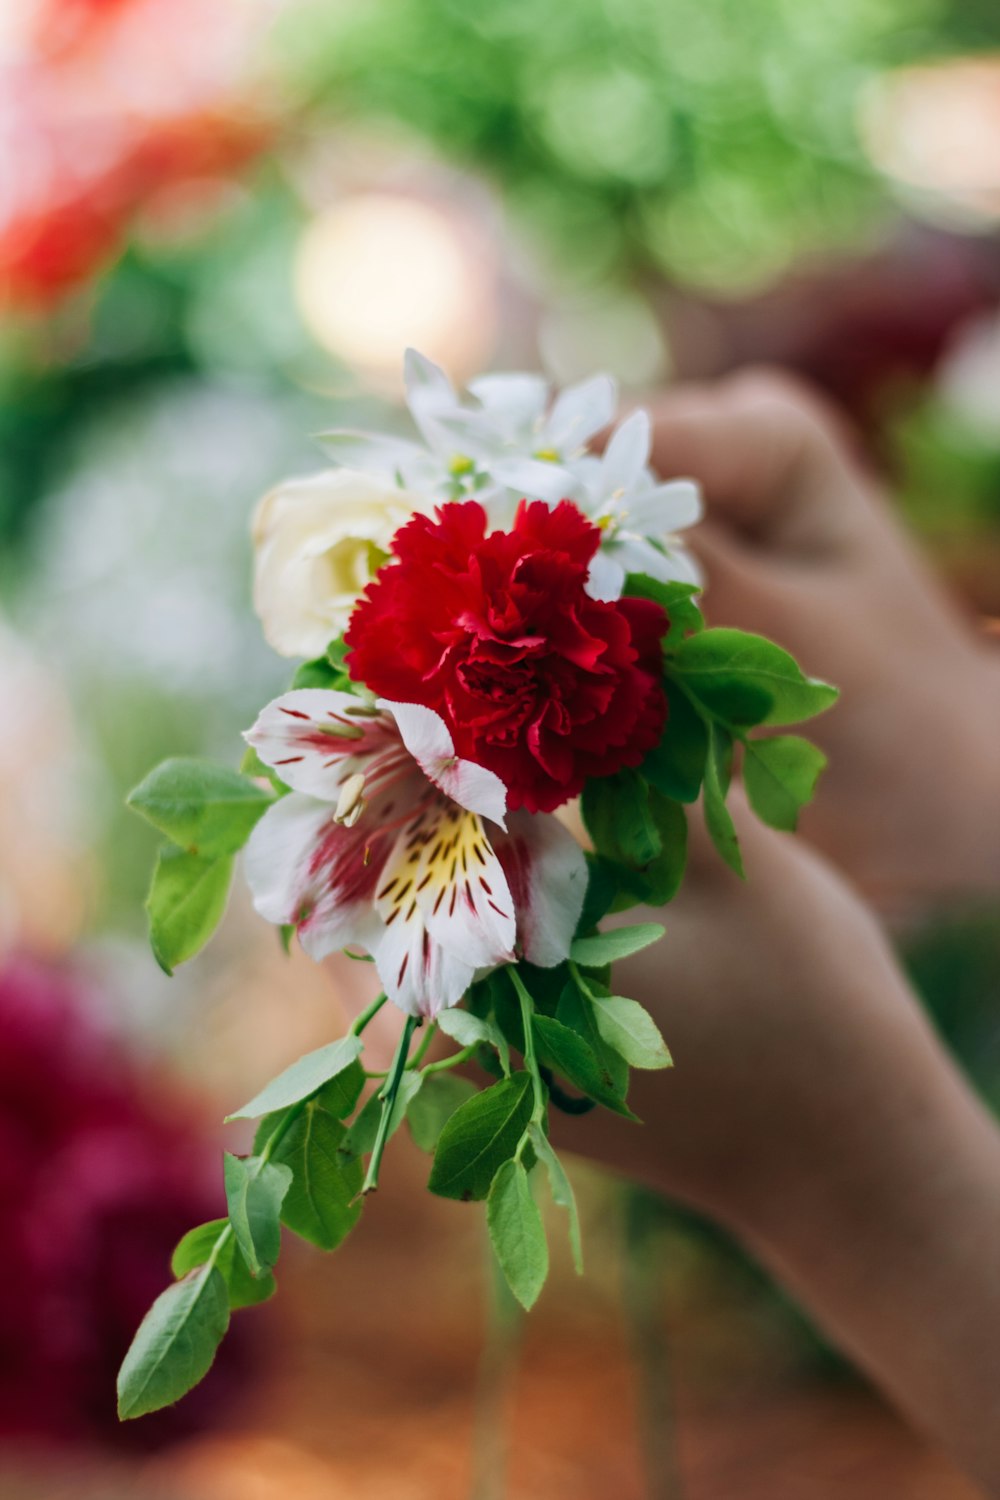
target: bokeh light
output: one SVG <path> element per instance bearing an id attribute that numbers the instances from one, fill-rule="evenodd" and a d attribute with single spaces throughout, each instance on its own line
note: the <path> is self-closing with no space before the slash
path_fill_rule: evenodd
<path id="1" fill-rule="evenodd" d="M 918 202 L 922 211 L 946 222 L 984 226 L 1000 221 L 1000 55 L 963 58 L 899 70 L 879 79 L 866 94 L 861 114 L 862 129 L 874 164 Z"/>
<path id="2" fill-rule="evenodd" d="M 411 344 L 447 367 L 461 380 L 489 358 L 495 331 L 495 292 L 490 270 L 453 221 L 437 206 L 399 195 L 374 193 L 346 198 L 315 218 L 304 231 L 296 256 L 295 283 L 298 305 L 307 327 L 328 351 L 382 386 L 397 387 L 404 349 Z"/>

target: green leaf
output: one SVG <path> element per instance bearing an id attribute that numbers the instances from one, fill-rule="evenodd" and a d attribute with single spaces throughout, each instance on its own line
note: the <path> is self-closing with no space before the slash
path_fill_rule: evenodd
<path id="1" fill-rule="evenodd" d="M 228 1231 L 225 1244 L 236 1244 L 227 1218 L 219 1218 L 190 1229 L 177 1244 L 171 1258 L 171 1272 L 176 1279 L 180 1279 L 190 1271 L 205 1264 L 211 1256 L 219 1239 Z"/>
<path id="2" fill-rule="evenodd" d="M 356 1159 L 371 1152 L 374 1146 L 383 1107 L 383 1102 L 377 1089 L 369 1098 L 349 1128 L 340 1148 L 341 1157 Z M 425 1075 L 416 1070 L 406 1070 L 401 1077 L 389 1124 L 387 1140 L 391 1138 L 399 1128 L 407 1114 L 408 1107 L 422 1087 Z"/>
<path id="3" fill-rule="evenodd" d="M 282 1206 L 281 1218 L 290 1230 L 324 1250 L 334 1250 L 357 1223 L 362 1207 L 359 1197 L 363 1176 L 360 1161 L 346 1159 L 340 1150 L 345 1134 L 344 1124 L 320 1106 L 319 1100 L 310 1100 L 280 1139 L 271 1159 L 290 1172 L 291 1182 Z"/>
<path id="4" fill-rule="evenodd" d="M 735 742 L 734 735 L 725 727 L 716 723 L 710 726 L 709 755 L 714 765 L 717 780 L 723 796 L 728 797 L 732 778 L 734 746 Z"/>
<path id="5" fill-rule="evenodd" d="M 328 657 L 324 656 L 300 664 L 293 675 L 291 689 L 313 688 L 343 690 L 345 674 L 331 663 Z"/>
<path id="6" fill-rule="evenodd" d="M 662 740 L 647 756 L 641 768 L 642 776 L 663 795 L 683 803 L 695 802 L 700 790 L 708 748 L 708 734 L 706 724 L 678 685 L 667 680 L 665 686 L 668 705 L 668 716 Z"/>
<path id="7" fill-rule="evenodd" d="M 734 725 L 770 724 L 783 725 L 812 717 L 830 707 L 837 700 L 837 690 L 829 684 L 806 677 L 788 652 L 761 636 L 726 628 L 712 628 L 684 640 L 671 655 L 668 674 L 681 680 L 713 714 Z"/>
<path id="8" fill-rule="evenodd" d="M 625 1059 L 630 1066 L 640 1069 L 654 1070 L 672 1066 L 672 1060 L 657 1026 L 650 1015 L 638 1002 L 625 997 L 613 996 L 598 996 L 594 1004 L 594 1014 L 597 1028 L 605 1042 Z"/>
<path id="9" fill-rule="evenodd" d="M 497 1168 L 513 1155 L 532 1114 L 532 1081 L 528 1073 L 520 1071 L 479 1093 L 457 1109 L 442 1130 L 428 1184 L 431 1191 L 441 1196 L 465 1201 L 486 1199 Z"/>
<path id="10" fill-rule="evenodd" d="M 494 1176 L 487 1199 L 486 1214 L 490 1238 L 498 1261 L 513 1294 L 527 1311 L 533 1306 L 545 1282 L 548 1272 L 548 1251 L 543 1221 L 533 1197 L 527 1172 L 519 1161 L 511 1159 L 502 1163 Z"/>
<path id="11" fill-rule="evenodd" d="M 172 1285 L 155 1300 L 137 1331 L 118 1376 L 118 1416 L 123 1420 L 135 1418 L 174 1403 L 203 1379 L 214 1359 L 216 1350 L 228 1327 L 230 1310 L 225 1281 L 217 1267 L 205 1265 Z"/>
<path id="12" fill-rule="evenodd" d="M 364 1049 L 360 1037 L 349 1035 L 304 1055 L 270 1082 L 244 1106 L 226 1117 L 227 1122 L 241 1118 L 254 1118 L 286 1108 L 307 1098 L 353 1064 Z"/>
<path id="13" fill-rule="evenodd" d="M 650 863 L 661 851 L 660 837 L 649 807 L 648 786 L 637 771 L 625 770 L 612 776 L 592 779 L 586 783 L 582 796 L 581 809 L 584 822 L 597 854 L 627 867 L 641 867 Z"/>
<path id="14" fill-rule="evenodd" d="M 635 1119 L 625 1102 L 622 1092 L 615 1086 L 616 1080 L 583 1037 L 558 1019 L 537 1014 L 534 1018 L 534 1027 L 541 1061 L 589 1097 L 616 1113 Z"/>
<path id="15" fill-rule="evenodd" d="M 510 1055 L 507 1041 L 497 1025 L 490 1021 L 458 1008 L 451 1008 L 438 1013 L 437 1022 L 440 1029 L 463 1048 L 478 1043 L 484 1043 L 496 1049 L 505 1075 L 510 1075 Z"/>
<path id="16" fill-rule="evenodd" d="M 664 905 L 674 898 L 682 882 L 687 861 L 687 816 L 681 804 L 665 796 L 654 787 L 648 790 L 650 812 L 658 831 L 661 847 L 660 852 L 652 862 L 642 869 L 630 873 L 624 881 L 629 899 L 623 901 L 619 895 L 612 908 L 616 912 L 634 905 L 636 900 L 655 906 Z"/>
<path id="17" fill-rule="evenodd" d="M 664 936 L 665 929 L 659 923 L 641 923 L 604 932 L 592 937 L 575 939 L 571 946 L 570 958 L 574 963 L 587 968 L 598 968 L 629 956 L 646 948 Z"/>
<path id="18" fill-rule="evenodd" d="M 230 1220 L 238 1246 L 252 1274 L 257 1276 L 274 1266 L 280 1253 L 280 1230 L 282 1202 L 291 1185 L 292 1175 L 288 1167 L 262 1161 L 259 1157 L 242 1158 L 226 1152 L 224 1156 L 224 1181 Z"/>
<path id="19" fill-rule="evenodd" d="M 357 684 L 353 682 L 347 670 L 346 661 L 350 653 L 341 636 L 330 642 L 324 655 L 301 664 L 296 670 L 291 685 L 293 689 L 306 688 L 317 688 L 356 692 Z"/>
<path id="20" fill-rule="evenodd" d="M 611 908 L 619 892 L 620 884 L 620 867 L 607 859 L 589 852 L 586 856 L 588 871 L 588 882 L 582 911 L 577 927 L 577 936 L 590 933 Z"/>
<path id="21" fill-rule="evenodd" d="M 346 1119 L 354 1110 L 365 1084 L 365 1072 L 359 1061 L 355 1060 L 322 1087 L 316 1095 L 316 1100 L 324 1110 L 341 1120 Z"/>
<path id="22" fill-rule="evenodd" d="M 584 1271 L 581 1232 L 577 1204 L 570 1180 L 561 1162 L 540 1125 L 532 1123 L 529 1127 L 529 1136 L 537 1157 L 543 1164 L 547 1173 L 551 1195 L 556 1205 L 566 1209 L 568 1217 L 568 1230 L 574 1267 L 578 1275 L 582 1275 Z"/>
<path id="23" fill-rule="evenodd" d="M 644 574 L 629 574 L 626 578 L 623 590 L 624 596 L 646 598 L 663 605 L 670 624 L 663 643 L 669 647 L 691 632 L 700 632 L 704 627 L 704 619 L 694 599 L 700 591 L 697 586 L 676 581 L 662 582 Z"/>
<path id="24" fill-rule="evenodd" d="M 430 1153 L 434 1152 L 445 1124 L 458 1108 L 479 1092 L 476 1084 L 451 1072 L 442 1072 L 425 1076 L 421 1087 L 408 1106 L 407 1119 L 413 1140 L 420 1149 Z"/>
<path id="25" fill-rule="evenodd" d="M 174 1251 L 171 1262 L 171 1272 L 177 1279 L 209 1261 L 219 1239 L 223 1239 L 215 1263 L 226 1284 L 230 1307 L 233 1311 L 268 1300 L 277 1291 L 273 1273 L 264 1271 L 259 1277 L 253 1277 L 239 1249 L 228 1219 L 218 1219 L 192 1229 L 181 1240 Z"/>
<path id="26" fill-rule="evenodd" d="M 261 759 L 254 747 L 248 746 L 244 753 L 239 766 L 239 771 L 241 775 L 256 779 L 263 779 L 267 780 L 278 797 L 287 795 L 291 789 L 285 783 L 281 781 L 274 769 L 266 765 Z"/>
<path id="27" fill-rule="evenodd" d="M 686 818 L 680 805 L 648 785 L 640 774 L 630 771 L 589 782 L 583 796 L 583 815 L 598 854 L 591 857 L 586 905 L 592 914 L 603 915 L 601 908 L 619 911 L 641 902 L 661 905 L 676 895 L 686 863 Z"/>
<path id="28" fill-rule="evenodd" d="M 347 665 L 347 660 L 351 652 L 351 648 L 346 646 L 343 633 L 329 643 L 326 655 L 328 661 L 339 673 L 350 681 Z M 387 554 L 382 554 L 382 561 L 387 561 Z"/>
<path id="29" fill-rule="evenodd" d="M 585 1041 L 597 1060 L 603 1078 L 610 1080 L 610 1087 L 619 1098 L 624 1099 L 628 1088 L 629 1078 L 628 1065 L 620 1055 L 606 1044 L 597 1029 L 594 1004 L 590 996 L 610 993 L 589 976 L 586 982 L 587 992 L 579 987 L 576 979 L 571 977 L 565 986 L 559 1001 L 556 1018 Z"/>
<path id="30" fill-rule="evenodd" d="M 170 975 L 177 965 L 195 956 L 212 936 L 225 911 L 234 867 L 233 856 L 204 858 L 167 845 L 160 850 L 146 902 L 151 946 L 157 962 Z"/>
<path id="31" fill-rule="evenodd" d="M 718 759 L 715 750 L 718 739 L 718 730 L 712 726 L 710 754 L 706 762 L 706 770 L 703 801 L 703 810 L 706 826 L 714 845 L 723 859 L 741 878 L 745 878 L 742 856 L 734 823 L 725 802 L 725 795 L 719 774 Z"/>
<path id="32" fill-rule="evenodd" d="M 173 758 L 156 767 L 129 796 L 128 805 L 179 847 L 191 853 L 209 857 L 234 853 L 243 846 L 256 823 L 275 798 L 246 776 L 211 762 L 190 758 Z"/>
<path id="33" fill-rule="evenodd" d="M 795 832 L 800 810 L 812 800 L 818 779 L 827 763 L 826 757 L 818 747 L 798 735 L 747 740 L 743 772 L 744 783 L 751 806 L 764 823 L 778 829 Z"/>

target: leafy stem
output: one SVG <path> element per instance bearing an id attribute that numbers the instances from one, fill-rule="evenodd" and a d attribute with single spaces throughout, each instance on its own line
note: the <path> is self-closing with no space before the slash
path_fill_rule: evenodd
<path id="1" fill-rule="evenodd" d="M 459 1051 L 426 1065 L 421 1071 L 423 1076 L 448 1070 L 468 1062 L 474 1055 L 477 1049 L 478 1043 L 472 1043 Z M 405 1071 L 415 1070 L 427 1049 L 427 1039 L 425 1039 L 418 1051 L 406 1065 Z M 365 1076 L 369 1079 L 386 1079 L 389 1075 L 385 1071 L 366 1071 Z"/>
<path id="2" fill-rule="evenodd" d="M 255 1180 L 270 1159 L 274 1151 L 293 1122 L 305 1107 L 307 1100 L 288 1108 L 278 1122 L 257 1156 L 255 1165 L 250 1175 L 250 1180 Z M 231 1223 L 228 1219 L 216 1239 L 205 1265 L 206 1272 L 216 1265 L 222 1251 L 234 1233 Z"/>
<path id="3" fill-rule="evenodd" d="M 514 966 L 508 966 L 507 972 L 518 996 L 524 1037 L 524 1058 L 525 1066 L 532 1080 L 534 1105 L 530 1122 L 542 1125 L 546 1114 L 547 1097 L 536 1054 L 533 1023 L 534 1011 L 534 1002 Z"/>
<path id="4" fill-rule="evenodd" d="M 587 999 L 596 1004 L 597 1002 L 596 998 L 580 971 L 579 967 L 572 959 L 568 961 L 568 966 L 572 977 L 577 987 Z"/>
<path id="5" fill-rule="evenodd" d="M 420 1017 L 408 1015 L 405 1022 L 387 1079 L 379 1094 L 383 1106 L 373 1147 L 361 1193 L 366 1194 L 376 1189 L 381 1161 L 388 1137 L 395 1102 L 406 1065 L 410 1045 L 413 1033 L 420 1021 Z"/>

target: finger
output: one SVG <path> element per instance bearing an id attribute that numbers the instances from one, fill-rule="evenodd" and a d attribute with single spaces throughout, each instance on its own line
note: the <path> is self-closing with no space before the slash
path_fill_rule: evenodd
<path id="1" fill-rule="evenodd" d="M 729 527 L 709 518 L 690 535 L 689 544 L 702 566 L 706 581 L 704 608 L 712 626 L 728 626 L 764 634 L 783 644 L 788 625 L 790 601 L 788 595 L 793 583 L 786 576 L 787 565 L 758 548 L 751 548 Z"/>
<path id="2" fill-rule="evenodd" d="M 805 388 L 780 375 L 757 371 L 734 376 L 715 387 L 692 387 L 666 393 L 653 407 L 653 466 L 665 477 L 684 473 L 698 479 L 704 490 L 709 514 L 727 522 L 745 538 L 774 549 L 826 556 L 832 551 L 853 546 L 871 511 L 864 481 L 851 460 L 837 421 Z"/>

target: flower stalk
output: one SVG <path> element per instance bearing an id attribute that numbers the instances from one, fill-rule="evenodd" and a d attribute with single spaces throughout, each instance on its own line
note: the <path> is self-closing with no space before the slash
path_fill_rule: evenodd
<path id="1" fill-rule="evenodd" d="M 362 1189 L 362 1195 L 366 1195 L 377 1188 L 380 1165 L 388 1137 L 394 1106 L 406 1064 L 413 1032 L 421 1022 L 421 1018 L 409 1014 L 406 1019 L 387 1080 L 379 1094 L 383 1105 L 377 1132 Z"/>

